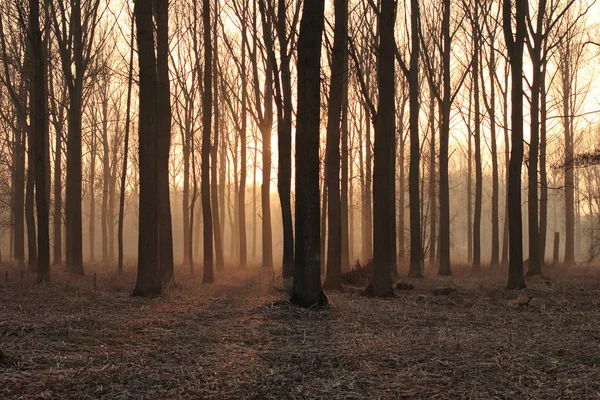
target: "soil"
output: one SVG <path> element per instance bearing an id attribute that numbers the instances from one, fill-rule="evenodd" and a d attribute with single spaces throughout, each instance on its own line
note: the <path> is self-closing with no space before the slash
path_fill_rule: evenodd
<path id="1" fill-rule="evenodd" d="M 2 266 L 0 286 L 0 398 L 45 399 L 81 398 L 224 399 L 306 399 L 497 398 L 505 399 L 598 398 L 600 394 L 600 269 L 578 267 L 568 270 L 558 267 L 546 267 L 546 277 L 527 278 L 528 287 L 522 291 L 505 290 L 507 271 L 486 269 L 478 273 L 456 267 L 453 277 L 439 277 L 427 270 L 425 279 L 402 279 L 415 287 L 410 291 L 396 291 L 396 297 L 382 299 L 360 296 L 363 287 L 345 286 L 342 292 L 326 292 L 331 306 L 321 310 L 300 309 L 289 303 L 280 283 L 265 283 L 255 271 L 218 279 L 215 285 L 201 285 L 201 273 L 192 274 L 182 269 L 176 271 L 177 284 L 156 299 L 130 297 L 135 281 L 133 266 L 118 276 L 114 267 L 87 265 L 85 278 L 74 278 L 54 268 L 50 285 L 36 285 L 34 273 L 21 275 L 15 266 Z M 435 296 L 434 290 L 441 287 L 457 289 L 442 296 Z M 92 286 L 96 272 L 97 290 Z"/>

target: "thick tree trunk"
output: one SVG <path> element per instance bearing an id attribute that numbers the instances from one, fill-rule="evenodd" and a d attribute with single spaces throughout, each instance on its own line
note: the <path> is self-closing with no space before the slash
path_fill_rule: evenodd
<path id="1" fill-rule="evenodd" d="M 320 219 L 319 200 L 319 151 L 320 99 L 320 60 L 322 37 L 324 26 L 324 0 L 304 2 L 298 42 L 298 59 L 297 63 L 298 81 L 298 98 L 296 148 L 296 219 L 296 239 L 293 290 L 292 301 L 304 307 L 322 306 L 328 303 L 321 287 L 319 253 L 320 255 L 319 228 Z"/>
<path id="2" fill-rule="evenodd" d="M 159 235 L 158 162 L 157 138 L 158 134 L 158 85 L 157 80 L 153 25 L 153 0 L 138 0 L 135 5 L 134 12 L 137 25 L 137 39 L 139 54 L 139 149 L 139 222 L 138 265 L 136 286 L 133 292 L 133 296 L 151 296 L 160 294 L 162 290 L 160 268 L 159 245 Z"/>
<path id="3" fill-rule="evenodd" d="M 391 194 L 395 194 L 395 177 L 394 170 L 391 166 L 395 164 L 395 79 L 394 68 L 395 42 L 394 35 L 395 13 L 395 2 L 391 0 L 383 0 L 379 18 L 380 44 L 378 56 L 378 66 L 377 70 L 379 94 L 375 133 L 373 197 L 374 207 L 377 211 L 374 215 L 373 234 L 374 249 L 373 258 L 373 296 L 392 296 L 393 292 L 391 276 L 392 268 L 395 272 L 395 257 L 390 257 L 395 253 L 391 252 L 392 243 L 395 239 L 391 228 L 395 222 L 395 210 L 394 203 L 390 201 Z"/>
<path id="4" fill-rule="evenodd" d="M 172 233 L 172 223 L 169 187 L 169 159 L 171 140 L 171 112 L 169 70 L 168 60 L 169 56 L 169 37 L 168 0 L 155 0 L 156 12 L 156 39 L 157 103 L 158 111 L 157 122 L 158 126 L 157 139 L 157 168 L 159 236 L 159 244 L 160 276 L 162 287 L 171 284 L 174 280 L 173 242 Z"/>
<path id="5" fill-rule="evenodd" d="M 294 275 L 294 237 L 291 207 L 291 157 L 293 100 L 291 79 L 290 52 L 286 25 L 287 15 L 286 0 L 278 0 L 277 21 L 276 29 L 279 43 L 282 103 L 283 110 L 278 117 L 278 154 L 279 158 L 278 171 L 278 189 L 281 205 L 283 228 L 283 255 L 282 276 L 289 281 Z"/>
<path id="6" fill-rule="evenodd" d="M 508 50 L 511 69 L 511 82 L 512 134 L 511 153 L 509 167 L 508 196 L 509 228 L 509 268 L 508 289 L 524 288 L 523 265 L 522 222 L 521 213 L 521 169 L 523 157 L 523 82 L 522 78 L 523 68 L 523 51 L 526 27 L 525 16 L 527 12 L 527 0 L 516 0 L 516 30 L 514 40 L 512 32 L 512 13 L 510 0 L 503 0 L 503 22 L 504 34 Z"/>
<path id="7" fill-rule="evenodd" d="M 66 197 L 65 207 L 66 213 L 66 261 L 67 269 L 71 274 L 83 275 L 82 230 L 82 132 L 83 82 L 84 78 L 83 41 L 81 14 L 81 5 L 79 1 L 73 1 L 71 11 L 71 21 L 73 44 L 73 55 L 75 71 L 73 83 L 69 88 L 70 102 L 68 112 L 68 120 Z"/>

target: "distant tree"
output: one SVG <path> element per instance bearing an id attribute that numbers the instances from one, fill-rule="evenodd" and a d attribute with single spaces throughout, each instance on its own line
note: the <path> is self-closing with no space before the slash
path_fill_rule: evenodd
<path id="1" fill-rule="evenodd" d="M 313 0 L 304 2 L 298 42 L 298 53 L 297 70 L 298 76 L 296 150 L 296 235 L 294 273 L 292 302 L 304 307 L 323 306 L 329 302 L 321 289 L 320 274 L 320 249 L 319 226 L 320 221 L 319 198 L 319 151 L 320 99 L 320 60 L 322 36 L 324 25 L 324 0 Z"/>
<path id="2" fill-rule="evenodd" d="M 340 188 L 340 142 L 342 126 L 342 118 L 344 87 L 344 73 L 347 48 L 348 24 L 347 12 L 348 8 L 347 0 L 336 0 L 334 4 L 335 14 L 334 40 L 332 54 L 329 101 L 328 108 L 326 153 L 328 200 L 328 228 L 329 232 L 327 250 L 327 274 L 324 287 L 328 289 L 341 289 L 342 227 Z M 392 69 L 393 67 L 393 54 L 392 56 Z"/>

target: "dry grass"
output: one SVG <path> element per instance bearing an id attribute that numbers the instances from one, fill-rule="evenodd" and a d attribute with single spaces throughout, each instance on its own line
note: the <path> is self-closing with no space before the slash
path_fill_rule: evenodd
<path id="1" fill-rule="evenodd" d="M 0 351 L 0 398 L 137 398 L 292 399 L 501 398 L 505 399 L 594 398 L 600 397 L 600 273 L 594 269 L 547 270 L 549 278 L 531 278 L 525 292 L 505 291 L 505 273 L 486 270 L 476 275 L 463 270 L 448 278 L 435 277 L 431 272 L 424 280 L 406 280 L 415 285 L 415 290 L 398 292 L 396 298 L 383 300 L 359 296 L 360 288 L 347 287 L 344 293 L 328 293 L 332 308 L 319 311 L 297 309 L 284 300 L 281 290 L 260 284 L 255 275 L 224 280 L 213 286 L 201 285 L 199 276 L 178 270 L 178 285 L 156 300 L 129 297 L 135 278 L 132 271 L 120 276 L 90 265 L 87 277 L 67 283 L 68 276 L 55 271 L 50 286 L 34 285 L 35 277 L 26 273 L 21 283 L 17 270 L 9 268 L 9 284 L 4 283 L 4 270 L 0 276 Z M 457 291 L 446 296 L 434 296 L 433 288 L 454 287 Z M 98 291 L 92 290 L 92 270 L 97 269 Z"/>

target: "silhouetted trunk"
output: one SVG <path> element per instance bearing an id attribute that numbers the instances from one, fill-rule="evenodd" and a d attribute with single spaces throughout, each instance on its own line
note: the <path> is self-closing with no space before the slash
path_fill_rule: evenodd
<path id="1" fill-rule="evenodd" d="M 53 259 L 52 266 L 58 266 L 62 264 L 62 227 L 63 223 L 62 218 L 62 153 L 62 140 L 63 116 L 55 116 L 54 121 L 58 122 L 53 124 L 55 129 L 55 157 L 54 161 L 53 204 Z M 57 108 L 53 107 L 52 113 L 56 113 L 58 112 Z M 49 82 L 52 80 L 49 76 Z M 17 214 L 15 211 L 15 217 Z"/>
<path id="2" fill-rule="evenodd" d="M 81 4 L 76 0 L 72 1 L 70 21 L 73 40 L 73 64 L 75 72 L 69 90 L 68 129 L 67 143 L 66 188 L 66 201 L 65 205 L 66 215 L 66 260 L 67 270 L 73 274 L 83 275 L 82 230 L 82 207 L 81 203 L 82 185 L 82 106 L 84 70 L 83 51 L 83 37 L 81 16 Z M 63 65 L 67 64 L 71 76 L 71 63 L 63 61 Z"/>
<path id="3" fill-rule="evenodd" d="M 281 205 L 283 228 L 283 256 L 282 275 L 284 279 L 292 279 L 294 272 L 294 237 L 291 207 L 291 157 L 293 100 L 291 79 L 290 54 L 289 42 L 286 25 L 286 0 L 278 0 L 277 21 L 276 26 L 280 52 L 281 91 L 282 99 L 281 105 L 282 109 L 278 115 L 278 189 Z"/>
<path id="4" fill-rule="evenodd" d="M 540 264 L 543 268 L 545 262 L 548 210 L 548 186 L 546 166 L 547 129 L 547 109 L 546 80 L 546 69 L 543 68 L 540 78 L 540 120 L 540 160 L 540 210 L 539 229 L 540 243 L 539 252 Z"/>
<path id="5" fill-rule="evenodd" d="M 171 139 L 171 114 L 169 68 L 168 62 L 169 54 L 169 39 L 168 0 L 155 0 L 156 14 L 156 45 L 158 113 L 157 120 L 158 127 L 157 138 L 157 172 L 158 198 L 160 278 L 163 286 L 173 283 L 174 277 L 173 245 L 172 230 L 172 221 L 170 205 L 169 184 L 169 159 Z"/>
<path id="6" fill-rule="evenodd" d="M 201 164 L 201 188 L 203 223 L 203 237 L 204 259 L 203 283 L 214 283 L 213 258 L 213 233 L 211 203 L 210 166 L 211 138 L 212 91 L 212 45 L 210 27 L 210 0 L 202 0 L 203 24 L 204 54 L 204 76 L 202 109 L 203 137 L 202 135 Z"/>
<path id="7" fill-rule="evenodd" d="M 430 137 L 429 150 L 429 194 L 430 216 L 429 249 L 429 262 L 430 266 L 433 266 L 435 262 L 436 252 L 436 232 L 437 212 L 436 189 L 436 144 L 435 121 L 435 102 L 436 100 L 432 89 L 430 89 L 429 120 Z"/>
<path id="8" fill-rule="evenodd" d="M 420 19 L 419 4 L 418 0 L 411 0 L 411 45 L 410 66 L 408 72 L 410 118 L 409 116 L 410 142 L 409 189 L 410 209 L 410 263 L 409 276 L 418 278 L 423 276 L 421 263 L 423 250 L 421 240 L 419 185 L 420 153 L 419 126 L 419 60 L 420 46 L 419 31 Z"/>
<path id="9" fill-rule="evenodd" d="M 217 64 L 219 55 L 218 52 L 218 39 L 216 33 L 216 28 L 217 24 L 215 19 L 214 29 L 213 33 L 214 37 L 212 38 L 214 47 L 211 50 L 214 54 L 211 59 L 212 78 L 214 84 L 207 89 L 212 89 L 211 93 L 213 96 L 212 104 L 214 108 L 214 125 L 213 142 L 211 148 L 211 208 L 213 223 L 213 230 L 215 250 L 215 266 L 218 271 L 222 271 L 224 267 L 223 240 L 222 231 L 224 228 L 221 223 L 220 215 L 225 213 L 225 209 L 219 206 L 224 204 L 219 202 L 218 179 L 218 167 L 217 162 L 219 146 L 220 122 L 219 117 L 220 115 L 217 79 L 218 71 Z M 224 160 L 221 158 L 221 169 L 224 170 Z M 208 22 L 204 27 L 205 30 L 211 28 Z M 204 11 L 210 13 L 210 8 L 205 8 Z M 215 9 L 215 15 L 218 15 L 218 9 Z M 224 140 L 220 147 L 225 147 Z M 215 6 L 218 4 L 215 0 Z M 222 196 L 225 196 L 223 191 Z"/>
<path id="10" fill-rule="evenodd" d="M 25 191 L 25 217 L 27 228 L 28 258 L 28 268 L 30 272 L 35 272 L 37 267 L 37 247 L 35 215 L 34 205 L 35 173 L 36 160 L 35 157 L 35 144 L 34 133 L 30 127 L 27 132 L 27 181 Z"/>
<path id="11" fill-rule="evenodd" d="M 246 202 L 245 197 L 246 191 L 247 169 L 247 85 L 246 52 L 246 42 L 247 30 L 243 28 L 241 34 L 242 34 L 241 76 L 242 93 L 241 94 L 241 119 L 240 140 L 241 144 L 240 149 L 240 177 L 238 195 L 239 201 L 237 210 L 239 222 L 239 242 L 240 246 L 239 263 L 241 269 L 246 269 L 248 265 L 247 246 L 246 217 Z M 243 5 L 243 17 L 242 26 L 246 27 L 247 3 Z"/>
<path id="12" fill-rule="evenodd" d="M 298 100 L 296 142 L 296 208 L 296 239 L 293 290 L 292 301 L 304 307 L 321 306 L 326 305 L 328 301 L 322 290 L 320 280 L 320 263 L 318 258 L 320 253 L 319 230 L 320 217 L 319 202 L 319 151 L 320 99 L 320 62 L 322 35 L 324 24 L 324 0 L 319 0 L 304 3 L 299 35 L 297 68 L 298 78 Z"/>
<path id="13" fill-rule="evenodd" d="M 39 0 L 29 0 L 29 35 L 31 55 L 30 98 L 30 127 L 35 148 L 35 164 L 36 204 L 38 231 L 38 236 L 37 282 L 49 282 L 50 278 L 49 218 L 49 203 L 47 185 L 46 161 L 48 132 L 46 71 L 45 64 L 46 59 L 42 41 L 40 25 Z"/>
<path id="14" fill-rule="evenodd" d="M 89 255 L 91 263 L 95 261 L 95 228 L 96 210 L 95 187 L 96 154 L 97 152 L 96 125 L 97 123 L 95 115 L 93 111 L 92 122 L 92 128 L 90 134 L 90 146 L 89 150 L 90 156 L 89 185 L 89 195 L 90 199 L 89 208 Z"/>
<path id="15" fill-rule="evenodd" d="M 474 126 L 475 164 L 475 175 L 476 179 L 475 186 L 475 207 L 473 233 L 473 269 L 478 271 L 481 267 L 481 225 L 482 203 L 482 187 L 483 181 L 481 151 L 481 123 L 480 100 L 479 73 L 480 53 L 479 26 L 479 15 L 478 2 L 476 1 L 474 6 L 473 25 L 473 65 L 472 69 L 474 98 Z"/>
<path id="16" fill-rule="evenodd" d="M 539 5 L 537 21 L 537 28 L 533 35 L 532 41 L 533 45 L 529 47 L 529 51 L 532 67 L 532 71 L 530 120 L 530 139 L 528 173 L 528 197 L 529 261 L 527 276 L 540 275 L 542 272 L 542 265 L 543 259 L 540 255 L 540 235 L 538 221 L 538 163 L 540 131 L 540 103 L 541 81 L 542 65 L 541 58 L 542 32 L 546 1 L 540 0 Z"/>
<path id="17" fill-rule="evenodd" d="M 342 108 L 341 135 L 341 205 L 341 271 L 346 273 L 350 268 L 350 252 L 351 246 L 349 240 L 349 187 L 350 183 L 349 178 L 349 148 L 348 143 L 349 137 L 348 114 L 348 58 L 347 39 L 345 41 L 344 53 L 343 76 Z M 347 21 L 348 7 L 347 0 L 344 2 L 346 21 Z M 347 22 L 346 28 L 345 37 L 347 37 Z"/>
<path id="18" fill-rule="evenodd" d="M 440 211 L 439 234 L 439 267 L 438 274 L 444 276 L 451 275 L 450 242 L 450 204 L 449 181 L 449 146 L 451 95 L 451 83 L 450 79 L 451 75 L 450 67 L 451 45 L 450 24 L 450 0 L 444 0 L 444 10 L 442 18 L 442 37 L 444 49 L 441 55 L 442 61 L 442 73 L 443 77 L 442 100 L 440 103 L 440 111 L 441 119 L 440 124 L 439 165 L 439 205 Z"/>
<path id="19" fill-rule="evenodd" d="M 399 265 L 403 265 L 405 260 L 405 188 L 406 183 L 405 170 L 405 136 L 404 131 L 405 127 L 404 120 L 404 113 L 406 98 L 404 95 L 400 110 L 399 127 L 398 131 L 400 136 L 399 139 L 399 180 L 398 184 L 399 188 L 398 201 L 398 218 L 397 235 L 398 233 L 397 261 Z"/>
<path id="20" fill-rule="evenodd" d="M 379 18 L 380 43 L 378 55 L 378 66 L 377 71 L 379 94 L 375 131 L 373 195 L 374 207 L 377 211 L 374 215 L 373 234 L 374 249 L 373 256 L 373 296 L 393 296 L 393 291 L 391 278 L 392 266 L 395 271 L 395 258 L 391 252 L 393 235 L 391 229 L 395 220 L 395 212 L 394 203 L 390 201 L 390 192 L 395 195 L 395 175 L 392 167 L 395 163 L 395 81 L 394 66 L 395 44 L 394 32 L 395 16 L 395 2 L 390 0 L 382 0 Z"/>
<path id="21" fill-rule="evenodd" d="M 499 264 L 499 183 L 498 160 L 496 130 L 496 84 L 495 80 L 496 72 L 496 51 L 494 46 L 495 38 L 495 30 L 490 28 L 486 22 L 488 36 L 490 40 L 488 64 L 488 74 L 490 83 L 489 102 L 486 96 L 485 89 L 485 84 L 482 85 L 482 91 L 485 106 L 489 115 L 490 125 L 491 159 L 492 163 L 492 182 L 491 211 L 492 215 L 491 256 L 490 267 L 497 267 Z M 481 75 L 481 81 L 485 82 L 483 75 L 483 67 Z"/>
<path id="22" fill-rule="evenodd" d="M 158 154 L 157 144 L 158 128 L 158 89 L 154 39 L 153 8 L 153 0 L 137 0 L 134 9 L 134 13 L 137 24 L 137 37 L 139 60 L 139 121 L 138 125 L 139 155 L 139 228 L 137 281 L 132 296 L 149 296 L 161 294 L 162 289 L 160 268 L 159 243 Z"/>
<path id="23" fill-rule="evenodd" d="M 569 44 L 566 44 L 566 54 L 561 61 L 560 71 L 562 83 L 562 105 L 564 138 L 565 170 L 564 176 L 565 198 L 565 245 L 564 264 L 571 267 L 575 262 L 575 201 L 573 159 L 574 152 L 573 145 L 572 118 L 570 114 L 571 95 L 572 96 L 570 83 L 571 71 L 572 66 L 570 64 L 571 58 L 569 54 Z"/>
<path id="24" fill-rule="evenodd" d="M 508 265 L 509 224 L 508 211 L 508 189 L 510 152 L 509 133 L 509 112 L 508 101 L 509 69 L 509 65 L 507 64 L 504 77 L 506 86 L 502 91 L 503 103 L 503 122 L 505 165 L 505 204 L 504 217 L 503 238 L 501 263 L 504 267 Z"/>
<path id="25" fill-rule="evenodd" d="M 329 100 L 328 105 L 327 135 L 326 152 L 326 177 L 328 192 L 328 228 L 329 232 L 327 250 L 327 275 L 323 286 L 328 289 L 341 289 L 342 228 L 340 181 L 340 145 L 342 125 L 342 113 L 344 89 L 345 54 L 347 50 L 347 0 L 336 0 L 334 4 L 335 10 L 335 17 L 334 40 L 332 54 Z"/>
<path id="26" fill-rule="evenodd" d="M 124 140 L 122 165 L 120 181 L 119 215 L 118 222 L 118 272 L 123 273 L 123 259 L 124 255 L 123 242 L 123 235 L 124 215 L 125 197 L 127 170 L 129 145 L 130 122 L 131 114 L 131 96 L 133 76 L 133 58 L 134 48 L 133 44 L 134 36 L 134 29 L 135 17 L 132 15 L 131 26 L 131 44 L 129 60 L 128 85 L 127 90 L 126 113 L 125 131 Z"/>
<path id="27" fill-rule="evenodd" d="M 25 233 L 24 216 L 25 210 L 24 208 L 25 202 L 25 137 L 24 122 L 19 119 L 17 126 L 14 131 L 14 160 L 15 164 L 14 169 L 14 192 L 13 196 L 14 208 L 14 233 L 15 237 L 14 244 L 14 256 L 20 269 L 23 269 L 25 265 Z"/>
<path id="28" fill-rule="evenodd" d="M 104 75 L 103 79 L 105 80 L 101 95 L 102 97 L 102 130 L 103 166 L 103 182 L 101 212 L 101 226 L 102 248 L 102 263 L 108 263 L 109 259 L 108 238 L 108 215 L 109 211 L 108 206 L 109 199 L 110 171 L 110 151 L 109 144 L 108 121 L 108 93 L 107 71 L 103 71 Z"/>
<path id="29" fill-rule="evenodd" d="M 522 222 L 521 215 L 521 168 L 523 157 L 523 83 L 522 79 L 523 67 L 523 50 L 525 38 L 526 24 L 525 19 L 528 5 L 527 0 L 516 0 L 516 29 L 514 39 L 512 29 L 512 15 L 511 4 L 509 0 L 503 0 L 503 23 L 504 35 L 508 51 L 511 70 L 511 97 L 512 119 L 511 123 L 512 131 L 511 153 L 509 167 L 508 195 L 509 231 L 509 268 L 508 289 L 524 288 L 523 265 Z"/>

